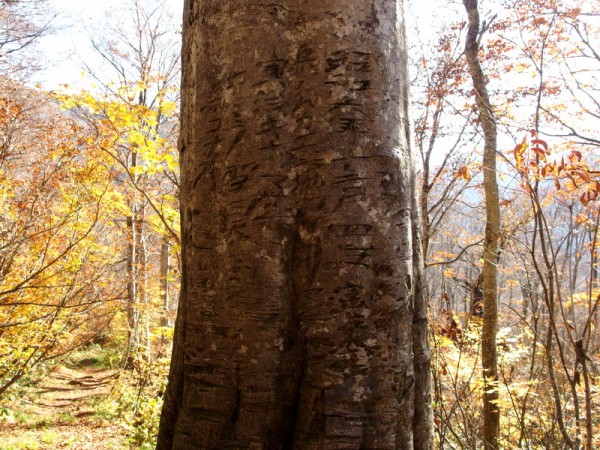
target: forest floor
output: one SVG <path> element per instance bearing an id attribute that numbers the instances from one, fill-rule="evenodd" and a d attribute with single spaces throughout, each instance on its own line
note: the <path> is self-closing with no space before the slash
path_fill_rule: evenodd
<path id="1" fill-rule="evenodd" d="M 87 366 L 84 360 L 79 366 L 73 367 L 60 366 L 38 383 L 28 389 L 20 399 L 14 401 L 12 408 L 18 412 L 10 421 L 0 421 L 0 450 L 80 449 L 84 450 L 123 449 L 129 448 L 123 438 L 123 429 L 115 423 L 105 419 L 97 412 L 95 405 L 109 394 L 118 377 L 118 371 Z"/>

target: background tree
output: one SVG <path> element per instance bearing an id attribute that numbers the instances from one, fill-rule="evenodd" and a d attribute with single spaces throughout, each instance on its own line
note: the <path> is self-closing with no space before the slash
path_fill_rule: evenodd
<path id="1" fill-rule="evenodd" d="M 177 283 L 173 283 L 173 269 L 178 270 L 179 232 L 177 205 L 179 177 L 175 150 L 178 128 L 175 112 L 178 93 L 179 60 L 177 26 L 173 21 L 166 3 L 135 0 L 112 12 L 121 14 L 129 20 L 115 25 L 107 25 L 111 31 L 107 40 L 104 32 L 91 34 L 93 48 L 104 64 L 96 66 L 86 65 L 87 71 L 101 85 L 95 91 L 86 91 L 63 99 L 71 107 L 76 107 L 80 117 L 96 131 L 97 143 L 111 161 L 118 187 L 124 198 L 122 227 L 125 239 L 126 282 L 128 299 L 126 307 L 129 333 L 127 355 L 142 352 L 151 353 L 150 336 L 151 304 L 156 303 L 149 284 L 153 270 L 158 270 L 159 290 L 163 308 L 162 323 L 169 323 L 176 307 L 175 299 L 169 297 L 170 289 L 175 290 Z"/>
<path id="2" fill-rule="evenodd" d="M 124 293 L 109 280 L 114 279 L 116 260 L 102 234 L 114 232 L 108 213 L 108 204 L 112 198 L 107 168 L 101 160 L 96 159 L 97 149 L 86 144 L 85 131 L 76 121 L 66 119 L 48 98 L 4 79 L 0 99 L 0 134 L 3 143 L 0 149 L 1 211 L 0 230 L 0 394 L 36 367 L 51 361 L 58 361 L 75 349 L 92 341 L 106 330 L 114 314 L 114 306 Z"/>
<path id="3" fill-rule="evenodd" d="M 178 57 L 176 49 L 177 27 L 169 28 L 166 5 L 131 3 L 132 28 L 120 28 L 122 35 L 138 41 L 96 43 L 119 76 L 117 81 L 98 69 L 95 87 L 75 93 L 67 87 L 53 96 L 2 78 L 1 172 L 2 183 L 0 261 L 0 393 L 18 392 L 62 363 L 74 364 L 75 350 L 91 354 L 90 360 L 105 360 L 110 366 L 130 347 L 129 370 L 123 371 L 108 408 L 127 428 L 126 436 L 138 447 L 154 441 L 161 400 L 158 395 L 168 364 L 168 343 L 173 330 L 168 325 L 176 307 L 173 295 L 177 289 L 179 226 L 177 206 L 178 164 L 174 146 L 178 126 L 176 116 Z"/>
<path id="4" fill-rule="evenodd" d="M 499 257 L 499 242 L 501 226 L 500 209 L 496 164 L 497 144 L 497 125 L 487 87 L 487 83 L 478 57 L 480 36 L 482 32 L 477 0 L 463 0 L 468 17 L 468 24 L 465 47 L 465 53 L 470 75 L 473 82 L 479 118 L 484 137 L 483 161 L 482 166 L 486 216 L 485 237 L 483 253 L 483 265 L 481 273 L 484 307 L 482 333 L 482 363 L 484 383 L 483 406 L 483 436 L 485 449 L 497 449 L 500 427 L 500 417 L 498 405 L 498 379 L 496 337 L 498 325 L 498 305 L 497 268 Z"/>
<path id="5" fill-rule="evenodd" d="M 571 25 L 579 21 L 585 40 L 593 43 L 599 29 L 591 23 L 595 8 L 593 2 L 534 2 L 481 3 L 482 23 L 488 31 L 480 37 L 479 57 L 487 75 L 488 88 L 495 101 L 494 113 L 504 138 L 498 141 L 500 205 L 504 218 L 500 244 L 503 254 L 498 266 L 498 354 L 499 406 L 503 419 L 500 436 L 500 446 L 528 446 L 577 445 L 577 440 L 591 440 L 598 422 L 585 416 L 587 409 L 596 407 L 592 396 L 588 402 L 581 355 L 576 343 L 585 333 L 597 300 L 593 287 L 594 257 L 598 248 L 595 227 L 597 149 L 589 138 L 594 136 L 592 81 L 595 75 L 593 53 Z M 427 275 L 434 328 L 434 362 L 436 433 L 440 446 L 455 445 L 461 448 L 480 448 L 483 419 L 476 405 L 484 394 L 483 381 L 476 371 L 480 356 L 481 320 L 469 311 L 481 269 L 480 252 L 484 225 L 483 180 L 476 164 L 453 165 L 451 160 L 470 157 L 479 141 L 466 139 L 474 135 L 479 122 L 470 118 L 473 108 L 460 49 L 467 23 L 448 24 L 432 38 L 438 58 L 422 57 L 431 52 L 424 39 L 412 47 L 414 66 L 418 68 L 416 102 L 418 112 L 417 141 L 425 151 L 421 198 L 426 198 L 432 226 L 428 249 Z M 587 364 L 594 364 L 593 344 L 583 350 Z M 444 221 L 436 222 L 438 206 L 444 213 Z M 448 148 L 456 149 L 451 158 L 444 157 Z M 577 166 L 578 175 L 566 173 Z M 583 272 L 581 263 L 592 269 Z M 536 214 L 540 225 L 534 226 Z"/>
<path id="6" fill-rule="evenodd" d="M 39 60 L 35 54 L 34 48 L 40 39 L 54 31 L 53 24 L 55 17 L 49 12 L 45 0 L 21 0 L 9 1 L 3 0 L 0 4 L 0 69 L 5 75 L 10 74 L 14 78 L 25 79 L 34 70 L 38 67 Z"/>

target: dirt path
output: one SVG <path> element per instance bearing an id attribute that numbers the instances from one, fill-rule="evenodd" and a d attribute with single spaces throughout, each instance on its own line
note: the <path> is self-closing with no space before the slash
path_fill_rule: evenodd
<path id="1" fill-rule="evenodd" d="M 24 414 L 10 423 L 0 421 L 0 450 L 70 449 L 123 449 L 127 448 L 122 439 L 123 431 L 120 427 L 94 416 L 94 401 L 110 392 L 112 385 L 117 377 L 117 371 L 87 367 L 74 369 L 61 366 L 29 391 L 26 396 L 13 405 Z"/>

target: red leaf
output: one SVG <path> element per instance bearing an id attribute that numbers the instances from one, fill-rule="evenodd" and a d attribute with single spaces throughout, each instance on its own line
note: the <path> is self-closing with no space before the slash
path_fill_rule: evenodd
<path id="1" fill-rule="evenodd" d="M 546 142 L 546 141 L 539 139 L 532 139 L 531 142 L 533 145 L 534 146 L 542 146 L 546 152 L 547 150 L 548 152 L 548 145 Z"/>

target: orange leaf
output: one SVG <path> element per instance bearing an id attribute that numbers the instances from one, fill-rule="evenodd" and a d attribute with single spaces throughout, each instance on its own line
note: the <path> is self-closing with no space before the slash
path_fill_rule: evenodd
<path id="1" fill-rule="evenodd" d="M 585 192 L 580 196 L 580 200 L 583 205 L 586 206 L 588 205 L 591 199 L 590 198 L 590 192 Z"/>
<path id="2" fill-rule="evenodd" d="M 554 163 L 549 163 L 545 165 L 542 170 L 542 175 L 545 177 L 551 174 L 557 174 L 557 169 Z"/>
<path id="3" fill-rule="evenodd" d="M 458 170 L 456 174 L 456 178 L 461 178 L 469 182 L 472 178 L 469 169 L 467 165 L 462 165 Z"/>
<path id="4" fill-rule="evenodd" d="M 521 169 L 523 165 L 524 161 L 524 160 L 523 156 L 528 146 L 526 138 L 524 138 L 522 142 L 518 144 L 517 145 L 514 149 L 513 152 L 515 158 L 516 168 Z"/>
<path id="5" fill-rule="evenodd" d="M 554 177 L 554 180 L 555 186 L 557 190 L 561 190 L 561 185 L 559 180 L 558 177 Z"/>
<path id="6" fill-rule="evenodd" d="M 541 159 L 539 160 L 545 161 L 546 159 L 546 152 L 541 148 L 536 146 L 532 148 L 533 152 Z"/>
<path id="7" fill-rule="evenodd" d="M 588 181 L 590 181 L 590 173 L 584 170 L 574 170 L 573 173 L 579 177 L 581 179 L 587 182 Z"/>
<path id="8" fill-rule="evenodd" d="M 581 161 L 582 157 L 582 153 L 580 151 L 574 150 L 569 155 L 569 160 L 572 162 L 577 162 Z"/>

